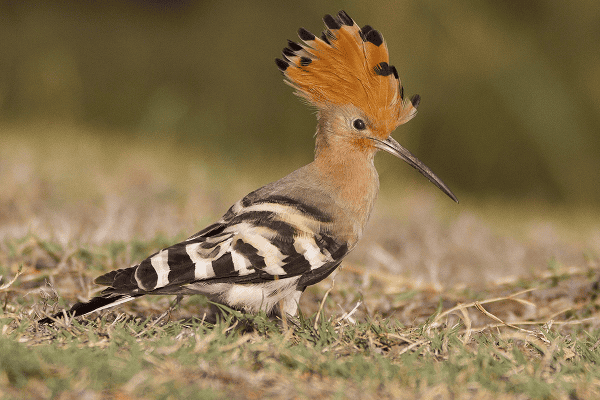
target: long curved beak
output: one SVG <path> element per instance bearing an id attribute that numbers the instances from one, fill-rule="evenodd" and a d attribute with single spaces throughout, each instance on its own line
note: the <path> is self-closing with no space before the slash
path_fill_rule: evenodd
<path id="1" fill-rule="evenodd" d="M 384 141 L 374 138 L 370 138 L 375 141 L 375 146 L 378 148 L 396 156 L 406 162 L 418 171 L 453 200 L 458 203 L 458 199 L 452 192 L 443 182 L 440 178 L 439 178 L 424 164 L 411 153 L 390 136 Z"/>

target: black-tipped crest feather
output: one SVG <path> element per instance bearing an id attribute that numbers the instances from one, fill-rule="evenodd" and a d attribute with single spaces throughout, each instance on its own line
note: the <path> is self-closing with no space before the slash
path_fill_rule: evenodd
<path id="1" fill-rule="evenodd" d="M 323 20 L 328 28 L 336 30 L 341 28 L 341 26 L 340 24 L 335 18 L 328 14 L 326 14 L 323 19 Z"/>
<path id="2" fill-rule="evenodd" d="M 303 41 L 308 42 L 306 41 L 311 41 L 315 39 L 315 35 L 308 31 L 304 28 L 300 28 L 298 31 L 298 35 Z"/>
<path id="3" fill-rule="evenodd" d="M 276 58 L 275 61 L 278 68 L 281 72 L 285 72 L 289 65 L 288 62 L 285 61 L 278 58 Z"/>
<path id="4" fill-rule="evenodd" d="M 348 26 L 353 26 L 354 24 L 354 22 L 352 18 L 343 10 L 342 10 L 338 13 L 338 17 L 341 23 Z"/>
<path id="5" fill-rule="evenodd" d="M 369 30 L 367 34 L 365 36 L 367 41 L 379 47 L 383 42 L 383 38 L 379 31 L 375 30 Z"/>

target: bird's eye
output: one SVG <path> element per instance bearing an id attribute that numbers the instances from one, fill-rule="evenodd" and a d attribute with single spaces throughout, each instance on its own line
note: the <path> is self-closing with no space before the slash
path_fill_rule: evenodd
<path id="1" fill-rule="evenodd" d="M 362 130 L 366 129 L 366 125 L 364 121 L 361 119 L 355 119 L 353 122 L 353 127 L 358 130 Z"/>

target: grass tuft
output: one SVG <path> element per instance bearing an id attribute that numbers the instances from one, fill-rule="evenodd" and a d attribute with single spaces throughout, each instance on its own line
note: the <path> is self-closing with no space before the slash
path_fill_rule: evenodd
<path id="1" fill-rule="evenodd" d="M 304 313 L 284 321 L 269 319 L 264 314 L 248 315 L 219 304 L 221 316 L 214 324 L 201 317 L 211 304 L 196 297 L 173 304 L 168 296 L 140 300 L 118 309 L 87 318 L 62 320 L 51 326 L 39 326 L 37 320 L 82 297 L 76 293 L 92 293 L 90 282 L 96 272 L 80 268 L 89 263 L 102 270 L 120 266 L 128 245 L 110 243 L 74 249 L 51 241 L 27 240 L 5 241 L 4 247 L 14 249 L 10 257 L 24 261 L 11 278 L 6 275 L 0 288 L 6 305 L 0 323 L 0 389 L 12 396 L 54 397 L 82 395 L 174 398 L 329 397 L 385 398 L 439 396 L 491 398 L 593 398 L 600 395 L 600 332 L 597 275 L 586 269 L 557 267 L 534 276 L 525 286 L 521 279 L 475 291 L 451 289 L 440 293 L 414 287 L 405 293 L 373 294 L 397 303 L 390 311 L 366 310 L 362 299 L 351 308 L 339 310 L 346 296 L 357 298 L 351 279 L 338 273 L 334 280 L 312 287 L 301 305 Z M 59 271 L 28 262 L 34 254 L 44 255 L 52 248 Z M 364 299 L 380 285 L 374 281 L 361 289 Z M 134 245 L 144 249 L 160 242 L 161 238 Z M 61 300 L 56 292 L 70 297 Z"/>

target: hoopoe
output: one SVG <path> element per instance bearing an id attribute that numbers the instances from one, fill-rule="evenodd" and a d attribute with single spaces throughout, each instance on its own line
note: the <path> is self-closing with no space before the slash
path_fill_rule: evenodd
<path id="1" fill-rule="evenodd" d="M 342 10 L 335 16 L 327 15 L 323 18 L 327 28 L 319 38 L 302 27 L 297 31 L 303 45 L 289 40 L 282 59 L 276 59 L 276 64 L 295 93 L 319 110 L 314 161 L 282 178 L 252 192 L 234 204 L 220 220 L 181 242 L 159 251 L 135 266 L 110 272 L 95 279 L 95 283 L 109 287 L 88 302 L 75 304 L 67 313 L 72 316 L 79 316 L 127 302 L 144 295 L 205 295 L 211 300 L 245 312 L 296 315 L 300 297 L 305 289 L 329 276 L 356 245 L 363 233 L 379 189 L 379 180 L 373 161 L 377 150 L 389 152 L 410 164 L 452 199 L 459 202 L 449 188 L 426 166 L 390 136 L 394 129 L 414 117 L 420 100 L 418 95 L 405 99 L 396 68 L 390 64 L 387 47 L 381 34 L 368 25 L 361 28 Z M 53 322 L 50 317 L 39 322 Z"/>

